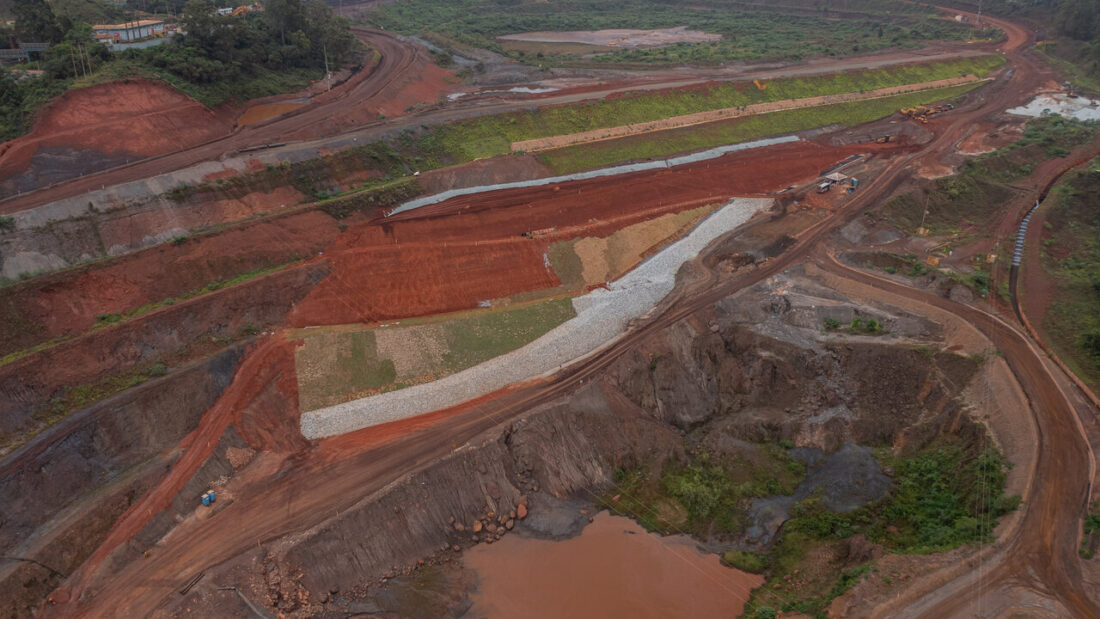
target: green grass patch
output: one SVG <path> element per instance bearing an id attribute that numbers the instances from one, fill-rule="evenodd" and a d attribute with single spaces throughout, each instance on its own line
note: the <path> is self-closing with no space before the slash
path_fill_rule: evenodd
<path id="1" fill-rule="evenodd" d="M 305 344 L 296 355 L 301 406 L 303 410 L 311 410 L 362 397 L 409 387 L 450 375 L 524 346 L 575 315 L 570 297 L 537 302 L 517 308 L 468 312 L 424 319 L 402 321 L 402 325 L 367 330 L 336 328 L 301 331 Z"/>
<path id="2" fill-rule="evenodd" d="M 972 84 L 876 99 L 770 113 L 600 142 L 573 146 L 541 153 L 538 158 L 558 175 L 598 168 L 632 160 L 666 157 L 682 152 L 709 148 L 832 125 L 854 126 L 889 116 L 899 109 L 959 96 L 979 86 Z"/>
<path id="3" fill-rule="evenodd" d="M 892 223 L 903 230 L 914 232 L 922 223 L 935 236 L 963 233 L 983 233 L 1001 212 L 1004 204 L 1016 196 L 1018 190 L 1011 184 L 1029 176 L 1035 166 L 1045 160 L 1064 156 L 1073 148 L 1091 140 L 1100 128 L 1100 124 L 1052 116 L 1029 120 L 1020 140 L 1009 146 L 967 161 L 958 174 L 933 181 L 924 188 L 894 197 L 884 206 L 883 215 Z"/>
<path id="4" fill-rule="evenodd" d="M 750 81 L 663 92 L 636 94 L 593 102 L 550 107 L 465 120 L 439 127 L 425 139 L 423 149 L 428 152 L 444 152 L 458 160 L 468 160 L 510 153 L 511 142 L 561 135 L 655 120 L 693 113 L 796 98 L 863 91 L 948 78 L 969 74 L 985 76 L 1003 63 L 1001 56 L 983 56 L 957 60 L 771 81 L 766 90 L 759 90 Z M 945 93 L 936 98 L 910 97 L 890 106 L 899 107 L 911 100 L 913 104 L 959 94 L 965 90 Z M 844 121 L 839 115 L 824 122 L 813 121 L 798 128 L 808 128 Z M 814 110 L 795 110 L 812 118 Z M 798 129 L 780 128 L 771 132 L 778 133 Z M 845 110 L 851 113 L 864 108 L 857 106 Z M 678 150 L 688 150 L 698 146 L 686 146 Z M 886 115 L 882 111 L 872 118 Z"/>
<path id="5" fill-rule="evenodd" d="M 601 505 L 618 514 L 633 517 L 648 529 L 665 533 L 688 532 L 701 537 L 725 537 L 740 534 L 747 524 L 747 511 L 751 499 L 780 494 L 791 494 L 805 476 L 805 466 L 793 458 L 779 445 L 769 443 L 750 446 L 749 450 L 736 456 L 717 458 L 703 452 L 696 453 L 687 464 L 665 466 L 659 478 L 644 468 L 617 471 L 615 475 L 616 487 L 601 499 Z M 618 495 L 619 501 L 611 500 Z"/>
<path id="6" fill-rule="evenodd" d="M 780 537 L 767 557 L 767 582 L 755 591 L 746 607 L 746 616 L 754 617 L 762 608 L 824 617 L 830 603 L 868 575 L 873 568 L 870 562 L 838 570 L 835 563 L 843 559 L 843 541 L 858 533 L 894 552 L 905 553 L 927 553 L 943 551 L 977 541 L 990 541 L 999 518 L 1017 507 L 1020 498 L 1003 495 L 1008 463 L 994 446 L 979 449 L 948 442 L 902 458 L 879 454 L 894 470 L 894 484 L 889 494 L 881 501 L 847 513 L 829 511 L 817 497 L 796 504 L 793 516 L 783 527 Z"/>
<path id="7" fill-rule="evenodd" d="M 1057 281 L 1057 291 L 1043 318 L 1043 329 L 1051 346 L 1059 357 L 1083 380 L 1095 389 L 1100 385 L 1100 196 L 1100 160 L 1094 160 L 1086 170 L 1080 170 L 1067 175 L 1047 199 L 1053 201 L 1042 234 L 1044 248 L 1041 266 Z"/>
<path id="8" fill-rule="evenodd" d="M 727 565 L 746 572 L 757 574 L 763 573 L 767 566 L 766 558 L 761 554 L 735 549 L 724 552 L 722 558 L 722 562 Z"/>
<path id="9" fill-rule="evenodd" d="M 797 60 L 814 55 L 842 56 L 895 47 L 914 47 L 931 40 L 974 38 L 993 35 L 937 16 L 927 6 L 912 10 L 910 6 L 880 1 L 865 2 L 858 9 L 842 9 L 858 14 L 855 19 L 840 19 L 816 13 L 822 6 L 794 1 L 777 5 L 748 2 L 657 2 L 653 0 L 625 0 L 613 3 L 580 3 L 563 0 L 414 0 L 377 6 L 367 17 L 371 23 L 409 34 L 435 33 L 459 47 L 465 46 L 489 49 L 531 64 L 547 65 L 585 63 L 627 64 L 633 66 L 665 66 L 675 64 L 709 64 L 732 60 L 767 59 Z M 536 51 L 502 45 L 494 38 L 500 35 L 536 31 L 595 30 L 613 28 L 665 28 L 681 26 L 723 35 L 721 41 L 689 44 L 683 43 L 648 49 L 605 49 L 600 54 Z"/>
<path id="10" fill-rule="evenodd" d="M 448 351 L 443 358 L 445 367 L 453 373 L 514 350 L 536 339 L 558 325 L 575 316 L 571 298 L 563 298 L 543 302 L 512 310 L 490 312 L 473 316 L 463 320 L 445 323 L 444 328 Z"/>

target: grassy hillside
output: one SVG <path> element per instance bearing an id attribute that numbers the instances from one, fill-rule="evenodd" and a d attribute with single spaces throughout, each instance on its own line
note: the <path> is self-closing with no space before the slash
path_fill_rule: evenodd
<path id="1" fill-rule="evenodd" d="M 1094 160 L 1086 170 L 1071 173 L 1051 194 L 1054 204 L 1049 213 L 1043 231 L 1043 268 L 1057 281 L 1057 295 L 1051 302 L 1042 324 L 1050 343 L 1061 359 L 1094 388 L 1100 387 L 1100 196 L 1100 160 Z"/>
<path id="2" fill-rule="evenodd" d="M 772 3 L 719 0 L 658 2 L 654 0 L 593 1 L 580 3 L 569 0 L 413 0 L 382 5 L 369 14 L 370 22 L 409 34 L 435 33 L 462 45 L 489 49 L 537 64 L 577 61 L 576 54 L 532 55 L 503 49 L 494 38 L 506 34 L 537 31 L 591 30 L 614 28 L 665 28 L 683 26 L 724 36 L 721 41 L 691 44 L 678 44 L 662 48 L 611 51 L 598 57 L 598 61 L 652 64 L 710 63 L 734 60 L 772 58 L 797 59 L 810 55 L 845 55 L 901 46 L 916 46 L 930 40 L 975 38 L 978 34 L 970 27 L 937 17 L 935 9 L 883 0 L 848 1 L 841 18 L 821 10 L 822 4 L 800 0 Z"/>
<path id="3" fill-rule="evenodd" d="M 970 74 L 985 76 L 1004 63 L 998 55 L 820 76 L 769 81 L 766 90 L 759 90 L 751 82 L 714 85 L 709 87 L 633 95 L 582 104 L 552 107 L 473 119 L 453 123 L 433 134 L 434 143 L 425 145 L 428 150 L 439 150 L 464 159 L 471 159 L 508 153 L 512 142 L 661 119 L 673 116 L 764 102 L 831 94 L 862 91 L 917 82 L 923 82 Z"/>

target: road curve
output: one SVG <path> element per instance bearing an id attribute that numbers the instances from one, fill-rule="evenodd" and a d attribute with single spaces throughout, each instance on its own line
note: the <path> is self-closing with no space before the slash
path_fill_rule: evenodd
<path id="1" fill-rule="evenodd" d="M 43 614 L 56 616 L 85 615 L 93 616 L 148 615 L 196 573 L 242 554 L 255 546 L 314 525 L 324 516 L 346 508 L 400 476 L 418 470 L 477 435 L 510 420 L 537 405 L 569 393 L 603 371 L 644 338 L 737 291 L 802 262 L 832 232 L 865 209 L 881 202 L 922 159 L 946 152 L 969 124 L 983 113 L 982 109 L 962 110 L 942 121 L 943 130 L 924 151 L 895 159 L 842 210 L 804 232 L 790 250 L 773 261 L 724 281 L 711 271 L 705 279 L 675 293 L 665 309 L 598 354 L 570 366 L 549 379 L 516 386 L 472 404 L 424 416 L 394 428 L 372 429 L 318 442 L 314 448 L 297 456 L 282 472 L 245 487 L 237 500 L 209 519 L 193 523 L 165 540 L 149 558 L 127 564 L 117 573 L 101 576 L 96 591 L 76 589 L 68 602 L 43 609 Z M 988 572 L 986 596 L 1021 583 L 1050 592 L 1075 615 L 1100 617 L 1100 610 L 1083 589 L 1074 546 L 1084 499 L 1086 446 L 1073 421 L 1072 412 L 1031 346 L 1014 328 L 983 312 L 823 260 L 823 267 L 843 276 L 932 304 L 970 320 L 994 340 L 1034 403 L 1042 437 L 1038 467 L 1043 480 L 1028 503 L 1021 534 L 1011 540 L 1001 560 Z M 931 598 L 924 615 L 940 617 L 964 613 L 969 599 L 966 580 L 960 579 L 950 586 L 961 595 L 943 600 Z M 1013 77 L 996 88 L 1007 97 L 1024 97 L 1031 86 L 1018 51 L 1021 44 L 1006 49 L 1018 67 Z M 1014 36 L 1004 24 L 1010 40 L 1026 42 L 1027 36 Z M 248 523 L 247 534 L 242 534 L 241 523 Z M 205 416 L 201 424 L 214 423 Z"/>
<path id="2" fill-rule="evenodd" d="M 353 26 L 352 31 L 358 39 L 376 51 L 380 60 L 374 67 L 354 76 L 318 103 L 271 121 L 240 128 L 229 135 L 180 151 L 150 158 L 70 180 L 28 193 L 0 200 L 0 213 L 13 213 L 61 199 L 130 181 L 148 178 L 186 168 L 202 162 L 216 160 L 226 154 L 248 148 L 281 142 L 284 136 L 309 127 L 323 125 L 326 120 L 344 106 L 366 106 L 393 81 L 406 73 L 418 55 L 424 55 L 420 49 L 390 33 Z"/>

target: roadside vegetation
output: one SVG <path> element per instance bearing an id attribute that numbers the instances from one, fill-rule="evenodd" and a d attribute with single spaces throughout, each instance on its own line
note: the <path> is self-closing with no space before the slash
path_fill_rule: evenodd
<path id="1" fill-rule="evenodd" d="M 370 22 L 408 34 L 431 34 L 446 47 L 485 48 L 534 65 L 591 63 L 657 66 L 677 64 L 711 64 L 734 60 L 784 59 L 797 60 L 816 55 L 841 56 L 895 47 L 916 47 L 933 40 L 962 40 L 995 36 L 938 16 L 933 8 L 875 0 L 854 4 L 841 18 L 821 12 L 821 5 L 797 0 L 778 4 L 715 0 L 659 2 L 652 0 L 629 0 L 613 3 L 577 3 L 560 0 L 416 0 L 382 5 L 367 13 Z M 499 42 L 496 36 L 537 31 L 567 31 L 621 28 L 652 29 L 680 26 L 723 36 L 720 41 L 676 44 L 660 48 L 626 49 L 591 47 L 599 54 L 592 57 L 574 46 L 546 47 L 547 52 L 531 52 Z"/>
<path id="2" fill-rule="evenodd" d="M 765 576 L 766 583 L 754 591 L 746 609 L 745 617 L 768 617 L 780 612 L 796 612 L 822 618 L 829 603 L 876 569 L 871 555 L 858 556 L 851 547 L 876 548 L 895 553 L 918 554 L 941 552 L 975 542 L 990 541 L 999 518 L 1017 508 L 1020 497 L 1004 495 L 1006 475 L 1010 466 L 998 449 L 983 443 L 947 437 L 910 454 L 896 455 L 886 449 L 877 452 L 877 459 L 892 478 L 892 487 L 883 499 L 848 512 L 831 512 L 817 495 L 795 504 L 791 518 L 782 526 L 776 540 L 765 550 L 754 552 L 733 548 L 722 555 L 724 564 Z M 605 495 L 601 504 L 615 513 L 634 518 L 649 529 L 665 533 L 685 532 L 716 545 L 735 542 L 748 524 L 748 509 L 751 499 L 792 493 L 804 476 L 804 466 L 788 454 L 789 442 L 756 444 L 750 457 L 721 460 L 703 450 L 692 453 L 687 464 L 670 463 L 615 472 L 616 487 Z"/>
<path id="3" fill-rule="evenodd" d="M 1046 312 L 1042 325 L 1051 346 L 1062 360 L 1083 380 L 1096 389 L 1100 384 L 1100 160 L 1095 160 L 1085 169 L 1071 173 L 1054 189 L 1048 199 L 1053 201 L 1042 232 L 1042 266 L 1057 284 L 1057 291 Z"/>
<path id="4" fill-rule="evenodd" d="M 215 15 L 213 3 L 207 0 L 190 0 L 183 9 L 181 24 L 184 32 L 160 46 L 112 53 L 106 45 L 96 42 L 90 26 L 84 21 L 57 14 L 45 0 L 20 0 L 13 37 L 19 40 L 53 43 L 41 61 L 23 68 L 40 68 L 45 72 L 41 77 L 16 80 L 9 72 L 0 69 L 0 140 L 10 139 L 29 131 L 35 113 L 52 98 L 70 89 L 123 79 L 148 78 L 166 82 L 210 107 L 298 89 L 345 63 L 358 44 L 348 30 L 344 20 L 335 16 L 322 0 L 306 2 L 283 0 L 265 3 L 265 11 L 236 17 Z"/>
<path id="5" fill-rule="evenodd" d="M 1059 116 L 1048 116 L 1029 120 L 1020 140 L 1009 146 L 969 160 L 962 166 L 958 174 L 938 179 L 917 190 L 892 198 L 882 210 L 883 216 L 907 233 L 914 233 L 922 224 L 934 237 L 955 234 L 983 234 L 1004 205 L 1018 192 L 1010 184 L 1027 177 L 1038 163 L 1067 155 L 1071 149 L 1091 140 L 1100 128 L 1100 123 L 1079 121 Z"/>

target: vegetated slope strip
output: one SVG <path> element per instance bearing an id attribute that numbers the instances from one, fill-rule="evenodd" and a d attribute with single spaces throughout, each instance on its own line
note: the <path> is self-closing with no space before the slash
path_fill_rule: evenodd
<path id="1" fill-rule="evenodd" d="M 1100 382 L 1100 202 L 1097 197 L 1100 193 L 1100 160 L 1094 160 L 1087 169 L 1074 172 L 1052 191 L 1054 204 L 1046 215 L 1042 233 L 1042 268 L 1057 281 L 1057 294 L 1050 301 L 1042 322 L 1044 334 L 1056 352 L 1079 377 L 1095 388 Z"/>
<path id="2" fill-rule="evenodd" d="M 985 77 L 1004 63 L 1003 57 L 991 55 L 965 59 L 843 73 L 817 77 L 791 78 L 769 82 L 765 91 L 748 82 L 717 84 L 704 87 L 624 96 L 592 103 L 550 107 L 460 121 L 438 128 L 423 141 L 425 150 L 437 149 L 465 160 L 508 153 L 513 142 L 600 129 L 719 109 L 821 95 L 848 93 L 970 75 Z"/>
<path id="3" fill-rule="evenodd" d="M 672 117 L 660 120 L 613 127 L 566 135 L 515 142 L 511 145 L 512 151 L 534 151 L 555 149 L 579 143 L 613 139 L 626 136 L 773 112 L 816 107 L 840 103 L 892 97 L 905 93 L 932 91 L 977 83 L 980 79 L 971 75 L 924 83 L 878 89 L 867 92 L 826 95 L 719 109 L 711 111 Z"/>
<path id="4" fill-rule="evenodd" d="M 366 15 L 372 23 L 409 34 L 438 33 L 460 44 L 509 53 L 494 40 L 495 36 L 523 32 L 593 30 L 625 28 L 646 29 L 685 26 L 695 30 L 724 35 L 722 41 L 679 45 L 647 50 L 608 51 L 599 61 L 662 64 L 766 58 L 798 59 L 813 54 L 843 55 L 899 46 L 913 46 L 935 39 L 969 39 L 981 36 L 972 27 L 936 17 L 931 9 L 896 11 L 888 20 L 866 15 L 854 20 L 828 19 L 808 14 L 810 7 L 783 15 L 770 7 L 737 3 L 736 8 L 725 2 L 656 2 L 649 0 L 626 0 L 622 2 L 581 4 L 557 0 L 506 2 L 498 0 L 416 0 L 379 6 Z M 529 57 L 517 52 L 512 56 L 533 62 L 576 61 L 576 56 Z M 878 2 L 874 8 L 888 12 L 892 3 Z"/>
<path id="5" fill-rule="evenodd" d="M 602 167 L 636 159 L 665 157 L 681 152 L 756 139 L 764 136 L 797 132 L 831 125 L 854 126 L 888 116 L 901 108 L 955 98 L 975 88 L 977 84 L 871 100 L 836 104 L 806 109 L 784 111 L 669 130 L 588 144 L 581 144 L 539 154 L 537 158 L 556 174 L 565 174 Z"/>

